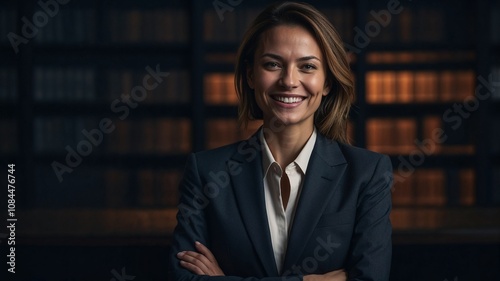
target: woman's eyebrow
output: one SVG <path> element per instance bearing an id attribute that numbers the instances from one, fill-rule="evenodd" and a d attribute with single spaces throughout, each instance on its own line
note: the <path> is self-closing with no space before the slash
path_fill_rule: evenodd
<path id="1" fill-rule="evenodd" d="M 298 61 L 303 61 L 312 60 L 314 59 L 319 61 L 320 63 L 321 61 L 318 57 L 314 56 L 307 56 L 305 57 L 299 58 Z"/>
<path id="2" fill-rule="evenodd" d="M 302 57 L 297 59 L 297 61 L 303 61 L 314 60 L 318 60 L 320 63 L 321 61 L 318 57 L 311 55 L 312 56 L 308 56 Z M 263 53 L 265 54 L 261 55 L 261 59 L 263 57 L 270 57 L 274 59 L 281 60 L 282 60 L 282 57 L 278 55 L 270 53 Z"/>
<path id="3" fill-rule="evenodd" d="M 261 55 L 261 59 L 263 57 L 270 57 L 274 59 L 281 60 L 282 60 L 282 57 L 278 55 L 270 53 L 263 53 L 265 54 Z"/>
<path id="4" fill-rule="evenodd" d="M 261 57 L 261 58 L 265 57 L 269 57 L 278 60 L 283 60 L 283 58 L 279 55 L 274 54 L 270 53 L 266 53 L 259 57 Z M 316 60 L 320 62 L 322 61 L 317 57 L 315 56 L 306 56 L 304 57 L 298 58 L 297 61 L 301 61 Z"/>

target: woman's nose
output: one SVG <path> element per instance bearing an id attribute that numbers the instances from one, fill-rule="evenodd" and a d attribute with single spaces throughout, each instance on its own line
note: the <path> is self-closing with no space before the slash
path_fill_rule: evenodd
<path id="1" fill-rule="evenodd" d="M 283 69 L 280 80 L 280 85 L 288 89 L 292 88 L 297 87 L 299 82 L 298 78 L 298 74 L 292 69 L 290 69 L 286 68 L 288 69 Z"/>

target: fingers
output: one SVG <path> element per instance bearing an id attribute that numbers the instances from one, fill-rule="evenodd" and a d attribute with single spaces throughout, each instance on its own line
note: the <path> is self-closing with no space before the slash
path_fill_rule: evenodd
<path id="1" fill-rule="evenodd" d="M 198 252 L 192 251 L 183 251 L 178 253 L 177 256 L 179 258 L 181 266 L 198 275 L 221 276 L 225 275 L 224 274 L 221 268 L 220 268 L 216 259 L 210 250 L 205 246 L 199 242 L 195 242 L 195 247 Z"/>
<path id="2" fill-rule="evenodd" d="M 347 274 L 344 269 L 340 269 L 323 274 L 309 275 L 304 276 L 303 279 L 305 281 L 346 281 L 347 279 Z"/>
<path id="3" fill-rule="evenodd" d="M 336 270 L 328 273 L 325 275 L 329 275 L 328 276 L 333 279 L 330 280 L 334 281 L 343 281 L 347 280 L 347 274 L 344 269 L 339 269 L 341 270 Z"/>
<path id="4" fill-rule="evenodd" d="M 210 274 L 209 269 L 206 265 L 211 262 L 203 255 L 199 253 L 191 251 L 185 251 L 177 254 L 177 256 L 180 260 L 180 264 L 185 268 L 198 275 L 208 275 Z"/>
<path id="5" fill-rule="evenodd" d="M 212 253 L 206 246 L 201 243 L 197 241 L 196 240 L 195 245 L 196 249 L 202 254 L 210 261 L 216 265 L 218 265 L 218 264 L 216 259 Z"/>

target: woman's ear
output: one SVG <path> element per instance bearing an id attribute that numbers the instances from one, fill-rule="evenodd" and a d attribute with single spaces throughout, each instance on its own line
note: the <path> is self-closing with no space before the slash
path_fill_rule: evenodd
<path id="1" fill-rule="evenodd" d="M 246 71 L 246 75 L 248 86 L 252 89 L 254 89 L 254 77 L 253 70 L 252 66 L 247 64 Z"/>

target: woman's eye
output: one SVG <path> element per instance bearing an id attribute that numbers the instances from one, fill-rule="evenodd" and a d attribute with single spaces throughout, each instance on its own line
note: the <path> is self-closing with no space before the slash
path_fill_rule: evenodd
<path id="1" fill-rule="evenodd" d="M 268 62 L 264 64 L 265 67 L 271 69 L 278 68 L 279 66 L 279 64 L 275 62 Z"/>
<path id="2" fill-rule="evenodd" d="M 317 69 L 315 65 L 311 64 L 305 64 L 303 67 L 303 69 L 309 71 Z"/>

